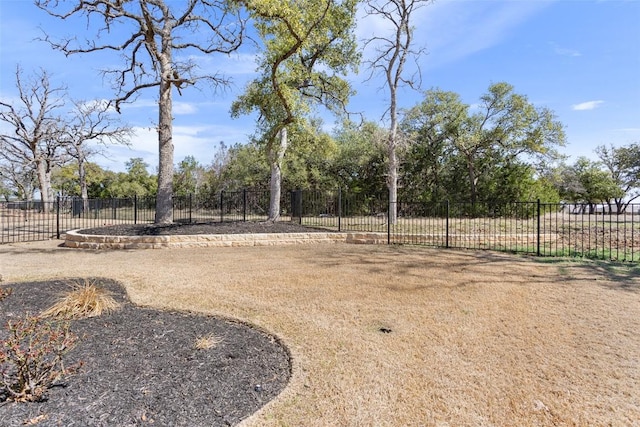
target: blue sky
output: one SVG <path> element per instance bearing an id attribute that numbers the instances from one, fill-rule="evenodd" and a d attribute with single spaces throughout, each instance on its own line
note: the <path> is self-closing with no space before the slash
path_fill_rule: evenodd
<path id="1" fill-rule="evenodd" d="M 561 151 L 574 159 L 578 156 L 594 157 L 593 149 L 600 144 L 622 145 L 640 141 L 640 0 L 439 0 L 419 11 L 415 17 L 415 41 L 429 52 L 420 59 L 423 90 L 435 87 L 459 93 L 467 104 L 474 104 L 492 82 L 506 81 L 535 104 L 552 109 L 565 127 L 568 145 Z M 67 57 L 35 39 L 42 35 L 41 26 L 53 37 L 93 34 L 82 21 L 63 22 L 50 17 L 25 0 L 1 0 L 0 5 L 0 98 L 6 102 L 16 99 L 15 70 L 17 63 L 29 74 L 42 68 L 50 73 L 55 83 L 67 85 L 72 98 L 87 100 L 109 98 L 112 94 L 109 83 L 100 77 L 99 70 L 117 63 L 117 57 L 99 53 Z M 200 66 L 225 72 L 234 84 L 224 91 L 188 89 L 174 99 L 174 138 L 176 162 L 192 154 L 204 165 L 212 162 L 219 140 L 230 144 L 247 141 L 254 128 L 253 117 L 230 119 L 229 106 L 255 74 L 254 51 L 247 47 L 230 58 L 220 55 L 200 60 Z M 123 170 L 125 161 L 133 157 L 143 157 L 153 171 L 157 164 L 157 138 L 153 129 L 157 114 L 155 88 L 141 94 L 136 103 L 123 109 L 122 119 L 137 130 L 130 147 L 109 147 L 106 158 L 95 158 L 98 163 L 113 170 Z M 351 99 L 350 110 L 364 113 L 367 120 L 382 121 L 388 98 L 380 80 L 365 81 L 368 75 L 362 66 L 360 74 L 349 77 L 358 94 Z M 385 32 L 384 22 L 359 16 L 357 34 L 360 39 Z M 399 103 L 402 108 L 410 108 L 422 100 L 420 92 L 402 90 Z M 321 113 L 329 128 L 332 122 L 331 116 Z"/>

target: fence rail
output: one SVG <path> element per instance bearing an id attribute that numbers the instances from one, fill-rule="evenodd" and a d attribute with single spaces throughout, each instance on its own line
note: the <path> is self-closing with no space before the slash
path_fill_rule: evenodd
<path id="1" fill-rule="evenodd" d="M 399 202 L 390 205 L 385 195 L 369 195 L 332 191 L 302 191 L 283 192 L 281 207 L 281 220 L 298 222 L 302 225 L 340 231 L 379 233 L 384 236 L 389 244 L 409 244 L 448 248 L 497 250 L 550 257 L 557 256 L 579 257 L 634 262 L 640 262 L 640 204 L 630 204 L 623 213 L 617 213 L 608 205 L 590 205 L 531 202 L 485 203 L 457 203 L 446 201 L 437 203 Z M 64 231 L 118 224 L 153 223 L 156 199 L 135 197 L 123 199 L 58 199 L 49 205 L 38 202 L 0 202 L 0 243 L 9 243 L 59 238 Z M 269 192 L 260 190 L 244 190 L 233 192 L 220 192 L 214 197 L 195 195 L 174 198 L 174 222 L 183 223 L 267 220 Z M 397 209 L 398 219 L 393 225 L 389 221 L 389 211 Z"/>

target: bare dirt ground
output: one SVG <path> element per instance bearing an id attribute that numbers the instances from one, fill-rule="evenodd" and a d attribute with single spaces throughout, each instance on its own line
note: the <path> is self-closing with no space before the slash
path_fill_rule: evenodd
<path id="1" fill-rule="evenodd" d="M 545 261 L 488 252 L 446 251 L 412 247 L 337 245 L 112 251 L 95 251 L 60 248 L 61 241 L 0 245 L 0 273 L 6 282 L 73 277 L 108 277 L 124 283 L 133 303 L 163 309 L 189 310 L 232 317 L 251 322 L 281 337 L 293 355 L 293 377 L 285 391 L 244 423 L 246 426 L 603 426 L 640 426 L 640 268 L 572 261 Z"/>

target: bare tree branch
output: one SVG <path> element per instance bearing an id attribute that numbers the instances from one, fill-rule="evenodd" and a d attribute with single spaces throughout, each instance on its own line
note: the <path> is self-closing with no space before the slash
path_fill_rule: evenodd
<path id="1" fill-rule="evenodd" d="M 24 81 L 22 69 L 18 65 L 15 75 L 19 101 L 15 105 L 0 101 L 0 120 L 12 128 L 13 132 L 0 134 L 0 152 L 5 161 L 13 165 L 13 169 L 30 170 L 37 172 L 38 184 L 42 201 L 46 203 L 52 200 L 50 175 L 53 167 L 64 162 L 66 158 L 63 150 L 64 142 L 61 138 L 62 130 L 61 122 L 58 111 L 64 106 L 63 97 L 67 90 L 63 87 L 52 87 L 48 73 L 42 70 L 36 75 Z"/>
<path id="2" fill-rule="evenodd" d="M 391 26 L 390 35 L 379 35 L 373 36 L 365 42 L 365 47 L 370 45 L 374 47 L 375 53 L 374 57 L 367 61 L 370 71 L 369 80 L 380 74 L 384 75 L 390 97 L 389 106 L 385 111 L 383 116 L 389 115 L 390 122 L 387 147 L 388 161 L 388 171 L 387 182 L 389 190 L 389 200 L 392 207 L 389 217 L 390 222 L 394 224 L 397 220 L 397 214 L 398 160 L 396 150 L 399 144 L 398 129 L 398 120 L 397 91 L 402 84 L 414 88 L 419 87 L 421 80 L 418 58 L 424 53 L 424 49 L 413 50 L 413 28 L 411 24 L 411 19 L 414 12 L 428 3 L 432 0 L 365 0 L 365 8 L 367 15 L 381 17 L 384 22 Z M 405 76 L 405 66 L 410 57 L 414 59 L 417 71 L 409 77 Z"/>
<path id="3" fill-rule="evenodd" d="M 96 101 L 90 102 L 74 101 L 73 116 L 65 132 L 66 147 L 68 155 L 75 159 L 77 163 L 81 196 L 87 209 L 88 189 L 86 174 L 86 164 L 89 157 L 97 153 L 96 149 L 88 147 L 87 142 L 95 142 L 103 145 L 111 143 L 129 145 L 129 139 L 133 134 L 131 127 L 121 124 L 111 113 L 111 103 Z"/>
<path id="4" fill-rule="evenodd" d="M 168 223 L 172 221 L 173 169 L 172 112 L 172 90 L 174 86 L 180 95 L 185 87 L 195 85 L 200 81 L 208 81 L 215 87 L 227 85 L 230 81 L 215 74 L 198 75 L 195 61 L 186 54 L 190 51 L 205 54 L 219 53 L 228 54 L 238 49 L 244 38 L 246 18 L 242 16 L 235 3 L 224 0 L 192 0 L 177 2 L 166 0 L 74 0 L 72 8 L 60 12 L 61 4 L 55 0 L 35 0 L 36 6 L 57 18 L 85 17 L 88 29 L 97 26 L 96 37 L 83 43 L 74 38 L 54 42 L 49 36 L 43 37 L 53 48 L 61 51 L 67 55 L 103 51 L 115 51 L 121 53 L 124 59 L 122 67 L 103 71 L 103 75 L 111 77 L 115 94 L 113 99 L 115 108 L 119 112 L 122 104 L 134 100 L 141 91 L 153 87 L 158 87 L 158 129 L 159 151 L 158 188 L 156 211 L 156 223 Z M 119 37 L 111 28 L 115 23 L 126 25 L 130 33 L 123 41 L 108 40 Z M 183 52 L 183 56 L 177 56 L 175 52 Z"/>

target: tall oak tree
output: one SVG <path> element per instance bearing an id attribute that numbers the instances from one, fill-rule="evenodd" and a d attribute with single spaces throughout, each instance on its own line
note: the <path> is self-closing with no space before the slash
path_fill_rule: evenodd
<path id="1" fill-rule="evenodd" d="M 155 223 L 172 223 L 173 206 L 172 202 L 173 190 L 174 148 L 172 134 L 172 100 L 173 88 L 180 93 L 185 87 L 194 85 L 201 80 L 209 81 L 215 87 L 228 84 L 228 80 L 218 74 L 198 74 L 196 64 L 189 54 L 228 54 L 238 49 L 243 39 L 245 22 L 232 2 L 221 0 L 188 0 L 176 2 L 165 0 L 74 0 L 65 11 L 58 0 L 36 0 L 36 5 L 51 15 L 63 19 L 78 16 L 86 18 L 89 28 L 95 28 L 95 35 L 83 41 L 73 38 L 58 40 L 46 37 L 52 47 L 68 55 L 106 51 L 113 51 L 121 54 L 123 63 L 121 67 L 104 71 L 113 81 L 115 92 L 115 107 L 119 112 L 122 103 L 133 100 L 143 89 L 154 88 L 158 89 L 158 121 L 157 125 L 159 150 L 158 187 Z"/>

